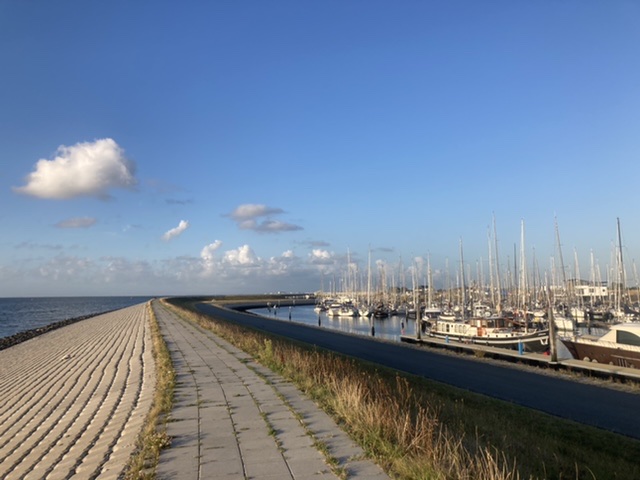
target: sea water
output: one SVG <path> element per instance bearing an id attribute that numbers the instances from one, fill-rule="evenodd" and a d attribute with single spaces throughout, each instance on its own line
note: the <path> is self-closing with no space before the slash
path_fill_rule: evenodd
<path id="1" fill-rule="evenodd" d="M 119 309 L 145 302 L 154 297 L 121 296 L 115 297 L 45 297 L 23 298 L 0 298 L 0 338 L 11 336 L 17 333 L 45 326 L 59 321 L 91 315 Z"/>

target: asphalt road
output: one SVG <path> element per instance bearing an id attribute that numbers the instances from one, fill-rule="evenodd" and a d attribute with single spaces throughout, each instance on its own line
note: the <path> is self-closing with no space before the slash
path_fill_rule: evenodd
<path id="1" fill-rule="evenodd" d="M 246 313 L 219 308 L 209 304 L 198 304 L 198 309 L 205 314 L 262 330 L 395 369 L 544 412 L 559 417 L 608 430 L 640 440 L 640 395 L 572 381 L 531 371 L 479 361 L 466 357 L 442 354 L 428 349 L 381 341 L 276 319 L 270 319 Z"/>

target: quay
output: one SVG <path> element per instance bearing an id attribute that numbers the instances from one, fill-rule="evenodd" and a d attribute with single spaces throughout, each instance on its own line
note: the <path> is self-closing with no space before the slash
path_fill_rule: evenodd
<path id="1" fill-rule="evenodd" d="M 553 362 L 549 355 L 527 352 L 521 353 L 515 350 L 488 346 L 480 344 L 461 341 L 452 336 L 449 341 L 424 335 L 419 339 L 412 335 L 401 335 L 400 340 L 404 343 L 420 346 L 420 345 L 436 349 L 470 355 L 479 358 L 489 358 L 512 363 L 517 363 L 546 369 L 570 371 L 579 373 L 592 377 L 604 379 L 610 379 L 625 382 L 640 382 L 640 371 L 630 368 L 613 365 L 590 362 L 569 358 L 559 359 Z"/>

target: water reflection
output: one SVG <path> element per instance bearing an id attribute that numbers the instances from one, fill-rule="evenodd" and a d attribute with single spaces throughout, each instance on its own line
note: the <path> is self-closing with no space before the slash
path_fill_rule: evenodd
<path id="1" fill-rule="evenodd" d="M 252 309 L 251 312 L 270 318 L 317 326 L 371 337 L 373 331 L 376 338 L 400 341 L 400 334 L 415 335 L 415 319 L 407 319 L 403 316 L 394 316 L 383 319 L 352 317 L 328 317 L 324 312 L 316 313 L 312 304 L 307 306 L 282 307 L 270 310 L 266 308 Z"/>

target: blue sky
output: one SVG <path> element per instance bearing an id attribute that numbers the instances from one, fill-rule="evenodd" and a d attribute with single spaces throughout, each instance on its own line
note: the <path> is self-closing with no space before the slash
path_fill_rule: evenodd
<path id="1" fill-rule="evenodd" d="M 620 217 L 627 274 L 633 281 L 633 259 L 640 254 L 640 226 L 637 221 L 640 138 L 640 5 L 634 1 L 359 1 L 129 2 L 1 2 L 0 7 L 0 222 L 0 296 L 160 294 L 192 294 L 327 290 L 345 274 L 348 258 L 366 273 L 369 248 L 374 268 L 410 283 L 412 266 L 424 277 L 427 256 L 437 276 L 459 268 L 461 240 L 468 271 L 488 276 L 488 238 L 495 215 L 501 264 L 504 268 L 523 252 L 545 272 L 558 263 L 554 222 L 557 217 L 565 265 L 573 273 L 577 257 L 582 278 L 590 275 L 592 257 L 604 280 L 616 241 L 616 219 Z M 525 245 L 521 246 L 521 223 L 525 223 Z"/>

